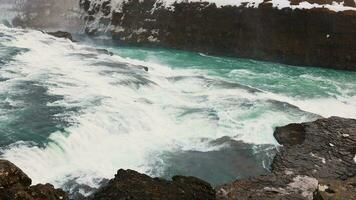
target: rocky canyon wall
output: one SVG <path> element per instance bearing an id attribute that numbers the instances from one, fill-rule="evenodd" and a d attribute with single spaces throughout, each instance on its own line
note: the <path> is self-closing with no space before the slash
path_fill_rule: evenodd
<path id="1" fill-rule="evenodd" d="M 314 66 L 356 71 L 356 9 L 354 1 L 338 2 L 313 0 L 309 2 L 291 1 L 289 6 L 281 7 L 278 3 L 271 1 L 253 4 L 249 3 L 242 3 L 238 6 L 234 5 L 217 6 L 216 4 L 207 2 L 186 2 L 172 3 L 169 7 L 164 1 L 148 0 L 131 0 L 119 3 L 110 1 L 101 1 L 81 0 L 80 5 L 86 13 L 85 19 L 87 23 L 86 32 L 92 35 L 105 33 L 110 34 L 119 44 L 130 44 L 168 47 L 220 55 L 271 61 L 293 65 Z"/>

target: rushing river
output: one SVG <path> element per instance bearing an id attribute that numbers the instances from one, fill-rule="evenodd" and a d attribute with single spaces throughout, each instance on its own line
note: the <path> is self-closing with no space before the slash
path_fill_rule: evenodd
<path id="1" fill-rule="evenodd" d="M 295 67 L 251 60 L 217 57 L 196 53 L 166 49 L 151 49 L 102 45 L 91 43 L 75 43 L 47 35 L 39 31 L 10 28 L 0 24 L 0 157 L 12 161 L 22 169 L 32 178 L 34 183 L 47 182 L 66 188 L 69 183 L 81 184 L 97 187 L 102 178 L 112 178 L 118 168 L 129 168 L 155 176 L 169 177 L 175 174 L 199 176 L 215 185 L 238 178 L 264 173 L 267 169 L 277 143 L 273 136 L 274 127 L 290 123 L 310 121 L 320 117 L 338 116 L 356 118 L 356 73 L 316 68 Z M 110 55 L 98 48 L 110 50 L 115 55 Z"/>

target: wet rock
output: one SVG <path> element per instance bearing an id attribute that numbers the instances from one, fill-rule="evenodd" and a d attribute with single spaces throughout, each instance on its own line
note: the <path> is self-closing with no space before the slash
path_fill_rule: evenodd
<path id="1" fill-rule="evenodd" d="M 62 190 L 58 189 L 55 189 L 53 185 L 49 184 L 37 184 L 39 185 L 31 186 L 27 191 L 31 196 L 33 198 L 37 200 L 37 199 L 56 200 L 63 200 L 67 199 L 69 200 L 66 193 Z"/>
<path id="2" fill-rule="evenodd" d="M 112 56 L 115 54 L 105 49 L 96 49 L 97 52 L 102 54 L 106 54 Z"/>
<path id="3" fill-rule="evenodd" d="M 12 163 L 8 161 L 4 160 L 0 160 L 0 188 L 9 188 L 17 184 L 24 187 L 27 187 L 31 185 L 31 180 L 22 170 L 17 167 Z"/>
<path id="4" fill-rule="evenodd" d="M 290 124 L 283 127 L 277 127 L 274 133 L 274 136 L 279 143 L 282 144 L 294 145 L 301 144 L 304 142 L 305 138 L 305 132 L 304 127 L 300 124 Z"/>
<path id="5" fill-rule="evenodd" d="M 278 173 L 272 173 L 270 174 L 253 178 L 236 181 L 230 184 L 225 185 L 217 188 L 217 199 L 232 200 L 238 199 L 239 200 L 245 200 L 249 199 L 258 200 L 299 200 L 312 199 L 314 192 L 317 188 L 319 182 L 314 178 L 306 176 L 301 176 L 292 174 Z"/>
<path id="6" fill-rule="evenodd" d="M 151 199 L 159 199 L 180 200 L 185 199 L 204 200 L 215 199 L 215 191 L 209 184 L 197 178 L 193 177 L 176 176 L 172 178 L 172 181 L 156 178 L 152 178 L 146 175 L 130 170 L 124 170 L 120 169 L 113 179 L 105 186 L 95 193 L 93 199 L 98 200 L 107 200 L 120 199 L 124 200 L 128 199 L 132 200 Z"/>
<path id="7" fill-rule="evenodd" d="M 292 169 L 297 174 L 301 174 L 324 179 L 336 179 L 343 180 L 356 175 L 356 164 L 353 159 L 356 153 L 356 119 L 345 119 L 337 117 L 332 117 L 327 119 L 320 119 L 314 122 L 308 123 L 302 123 L 303 128 L 305 133 L 299 133 L 301 134 L 305 134 L 305 139 L 303 143 L 298 145 L 291 145 L 292 137 L 290 141 L 286 140 L 281 141 L 281 144 L 284 145 L 274 159 L 272 165 L 272 169 L 276 171 L 282 171 Z M 288 134 L 281 131 L 277 132 L 279 138 L 282 134 Z M 349 137 L 344 137 L 346 135 Z"/>
<path id="8" fill-rule="evenodd" d="M 330 199 L 355 199 L 356 195 L 356 162 L 353 160 L 356 153 L 356 120 L 335 117 L 324 119 L 320 119 L 313 122 L 298 124 L 291 124 L 284 127 L 277 128 L 274 134 L 277 139 L 283 146 L 274 158 L 272 165 L 272 172 L 266 175 L 242 180 L 238 180 L 232 183 L 217 187 L 217 199 L 237 199 L 241 200 L 250 199 L 272 200 L 277 199 L 315 199 L 319 200 Z"/>
<path id="9" fill-rule="evenodd" d="M 3 200 L 69 200 L 69 199 L 65 192 L 59 189 L 55 189 L 52 185 L 48 184 L 43 185 L 39 184 L 34 186 L 30 186 L 31 184 L 31 179 L 23 172 L 20 169 L 10 162 L 5 160 L 0 160 L 0 199 Z"/>
<path id="10" fill-rule="evenodd" d="M 71 33 L 62 31 L 57 31 L 55 32 L 46 32 L 46 33 L 55 37 L 68 39 L 73 42 L 75 42 L 75 40 L 73 38 Z"/>

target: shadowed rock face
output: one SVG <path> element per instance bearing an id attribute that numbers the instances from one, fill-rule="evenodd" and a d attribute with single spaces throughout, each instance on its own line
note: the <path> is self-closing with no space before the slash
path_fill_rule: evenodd
<path id="1" fill-rule="evenodd" d="M 194 177 L 174 176 L 171 181 L 169 181 L 157 178 L 152 178 L 146 175 L 130 170 L 119 170 L 115 176 L 107 185 L 103 187 L 94 195 L 93 199 L 98 200 L 109 200 L 120 199 L 124 200 L 159 199 L 180 200 L 184 199 L 205 200 L 215 199 L 215 190 L 207 183 Z"/>
<path id="2" fill-rule="evenodd" d="M 276 138 L 283 146 L 277 154 L 272 163 L 272 173 L 267 175 L 233 182 L 217 188 L 217 199 L 237 199 L 241 200 L 250 199 L 262 200 L 277 199 L 311 199 L 322 200 L 331 199 L 336 200 L 355 199 L 356 195 L 356 120 L 333 117 L 326 119 L 321 119 L 314 122 L 288 125 L 277 129 L 275 133 Z"/>
<path id="3" fill-rule="evenodd" d="M 301 144 L 304 142 L 305 138 L 305 130 L 303 125 L 301 124 L 290 124 L 283 127 L 277 127 L 274 133 L 274 136 L 276 139 L 280 144 L 289 145 L 294 145 Z"/>
<path id="4" fill-rule="evenodd" d="M 112 37 L 120 43 L 146 45 L 156 45 L 203 52 L 208 53 L 271 61 L 295 65 L 305 65 L 325 67 L 344 70 L 356 70 L 356 29 L 351 27 L 356 27 L 356 11 L 333 12 L 327 9 L 307 9 L 303 10 L 297 9 L 293 10 L 289 8 L 280 9 L 272 8 L 271 4 L 267 2 L 260 4 L 258 8 L 235 7 L 229 6 L 219 8 L 214 4 L 195 2 L 197 3 L 177 3 L 173 5 L 173 9 L 169 10 L 154 0 L 131 0 L 124 2 L 120 11 L 115 11 L 110 15 L 110 4 L 90 6 L 90 0 L 81 0 L 82 7 L 87 13 L 86 19 L 90 22 L 98 17 L 97 13 L 102 13 L 100 20 L 101 24 L 110 24 Z M 90 34 L 101 34 L 99 29 L 90 26 L 85 30 Z M 312 2 L 330 4 L 332 2 L 316 0 L 308 0 Z M 350 6 L 355 6 L 353 1 L 347 1 Z M 300 4 L 292 0 L 292 4 Z"/>
<path id="5" fill-rule="evenodd" d="M 34 186 L 30 186 L 31 184 L 31 179 L 24 173 L 20 169 L 10 162 L 5 160 L 0 160 L 0 199 L 3 200 L 69 200 L 65 192 L 59 189 L 55 189 L 52 185 L 48 184 L 43 185 L 39 184 Z"/>

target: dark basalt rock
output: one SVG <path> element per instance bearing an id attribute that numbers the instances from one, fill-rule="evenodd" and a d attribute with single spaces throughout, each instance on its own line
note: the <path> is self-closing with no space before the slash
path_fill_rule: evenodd
<path id="1" fill-rule="evenodd" d="M 188 199 L 195 200 L 204 200 L 215 199 L 215 191 L 209 184 L 197 178 L 193 177 L 176 176 L 172 178 L 172 181 L 156 178 L 152 178 L 148 176 L 132 170 L 124 170 L 120 169 L 113 179 L 105 186 L 95 193 L 93 199 L 98 200 L 112 200 L 116 199 L 125 200 L 157 199 L 178 200 Z"/>
<path id="2" fill-rule="evenodd" d="M 276 199 L 313 199 L 322 200 L 330 199 L 337 200 L 355 199 L 356 195 L 356 161 L 354 160 L 356 155 L 356 119 L 345 119 L 337 117 L 332 117 L 327 119 L 320 119 L 314 122 L 287 125 L 286 127 L 277 128 L 274 134 L 277 139 L 283 146 L 274 158 L 272 165 L 272 172 L 268 175 L 242 180 L 238 180 L 232 183 L 221 186 L 217 188 L 217 199 L 259 199 L 263 200 Z"/>
<path id="3" fill-rule="evenodd" d="M 321 119 L 314 122 L 300 124 L 304 127 L 305 135 L 305 139 L 303 143 L 299 145 L 290 145 L 290 140 L 280 144 L 284 145 L 284 146 L 274 159 L 272 166 L 273 170 L 280 171 L 291 169 L 297 174 L 301 174 L 324 179 L 334 179 L 345 180 L 356 175 L 356 164 L 354 160 L 356 153 L 356 120 L 352 119 L 346 119 L 335 117 L 325 119 Z"/>
<path id="4" fill-rule="evenodd" d="M 46 33 L 55 37 L 69 39 L 70 41 L 75 42 L 75 40 L 73 38 L 71 33 L 63 31 L 57 31 L 55 32 L 46 32 Z"/>
<path id="5" fill-rule="evenodd" d="M 39 184 L 34 186 L 30 186 L 31 184 L 31 179 L 23 172 L 20 169 L 10 162 L 5 160 L 0 160 L 0 200 L 69 200 L 69 199 L 65 192 L 60 189 L 55 189 L 52 185 L 48 184 L 43 185 Z"/>
<path id="6" fill-rule="evenodd" d="M 283 127 L 277 127 L 274 133 L 274 136 L 279 143 L 281 144 L 293 146 L 292 145 L 302 144 L 304 142 L 305 138 L 305 131 L 303 125 L 299 124 L 290 124 Z"/>
<path id="7" fill-rule="evenodd" d="M 227 6 L 219 8 L 214 4 L 210 4 L 206 2 L 187 2 L 175 3 L 172 9 L 168 9 L 155 0 L 130 0 L 123 2 L 121 10 L 113 11 L 112 15 L 105 16 L 107 4 L 102 8 L 98 5 L 89 7 L 90 3 L 96 4 L 88 0 L 82 0 L 82 8 L 87 11 L 87 18 L 89 23 L 95 19 L 95 14 L 99 12 L 103 13 L 102 24 L 113 25 L 112 37 L 120 43 L 170 47 L 213 54 L 231 56 L 277 62 L 294 65 L 317 66 L 345 70 L 351 70 L 356 71 L 356 28 L 356 11 L 334 12 L 324 8 L 316 9 L 276 9 L 267 1 L 254 8 Z M 307 0 L 311 3 L 330 4 L 335 1 L 327 0 Z M 87 26 L 86 33 L 94 34 L 102 34 L 92 26 Z M 352 0 L 346 1 L 349 6 L 356 6 Z M 300 0 L 292 0 L 292 4 L 299 4 Z"/>
<path id="8" fill-rule="evenodd" d="M 0 160 L 0 188 L 9 188 L 15 185 L 20 185 L 26 187 L 30 186 L 31 184 L 31 179 L 21 170 L 12 163 L 5 160 Z"/>

